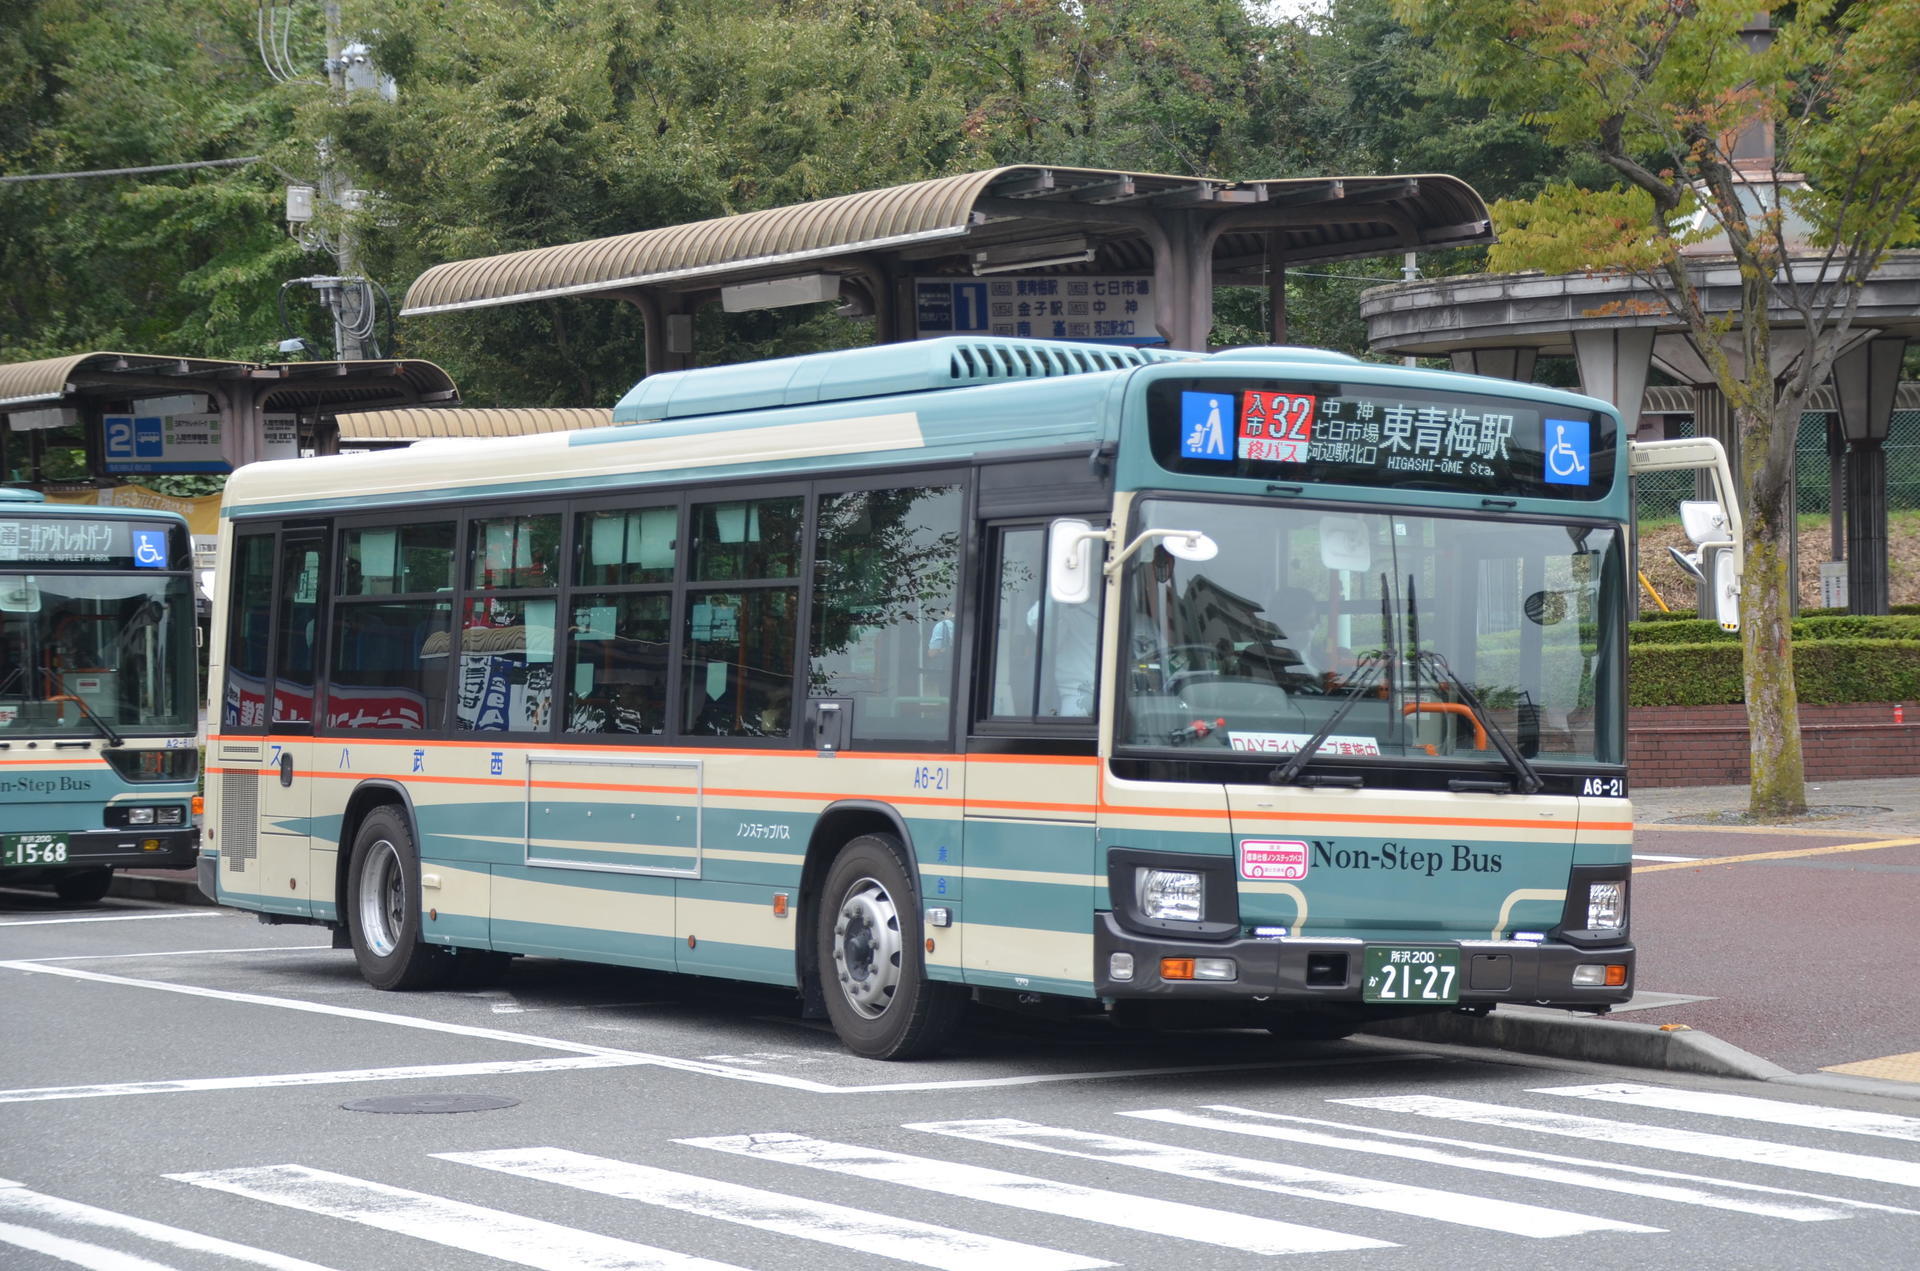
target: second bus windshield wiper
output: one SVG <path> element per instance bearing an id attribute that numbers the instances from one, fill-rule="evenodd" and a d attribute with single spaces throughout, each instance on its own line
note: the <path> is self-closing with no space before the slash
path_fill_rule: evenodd
<path id="1" fill-rule="evenodd" d="M 1461 701 L 1484 728 L 1488 737 L 1517 777 L 1520 793 L 1533 794 L 1544 785 L 1542 778 L 1463 680 L 1454 673 L 1439 653 L 1424 651 L 1414 655 L 1412 662 L 1416 675 L 1423 667 L 1431 675 L 1436 687 L 1452 684 Z"/>

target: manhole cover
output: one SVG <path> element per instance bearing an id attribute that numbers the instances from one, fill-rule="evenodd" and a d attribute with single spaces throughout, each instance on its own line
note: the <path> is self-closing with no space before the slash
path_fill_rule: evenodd
<path id="1" fill-rule="evenodd" d="M 1659 824 L 1692 825 L 1766 825 L 1799 824 L 1890 813 L 1891 809 L 1872 805 L 1825 805 L 1809 807 L 1801 816 L 1779 818 L 1757 818 L 1744 811 L 1729 810 L 1663 818 Z"/>
<path id="2" fill-rule="evenodd" d="M 496 1096 L 469 1094 L 418 1094 L 382 1096 L 351 1101 L 341 1105 L 343 1109 L 362 1112 L 396 1114 L 430 1114 L 471 1112 L 500 1109 L 518 1105 L 520 1100 Z"/>

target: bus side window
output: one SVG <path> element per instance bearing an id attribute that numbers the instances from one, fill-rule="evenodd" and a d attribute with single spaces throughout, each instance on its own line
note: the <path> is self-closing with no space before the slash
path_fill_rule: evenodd
<path id="1" fill-rule="evenodd" d="M 994 718 L 1084 720 L 1095 714 L 1099 615 L 1097 599 L 1078 605 L 1060 605 L 1048 598 L 1045 582 L 1045 526 L 1021 526 L 1001 530 L 994 566 L 995 587 L 988 714 Z"/>

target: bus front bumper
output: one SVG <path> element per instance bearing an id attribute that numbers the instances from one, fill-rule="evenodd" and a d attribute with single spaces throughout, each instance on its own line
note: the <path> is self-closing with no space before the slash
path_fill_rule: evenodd
<path id="1" fill-rule="evenodd" d="M 1367 947 L 1456 948 L 1459 959 L 1459 1006 L 1491 1005 L 1504 1002 L 1598 1011 L 1627 1002 L 1633 994 L 1635 950 L 1629 942 L 1586 948 L 1550 941 L 1410 939 L 1400 940 L 1294 937 L 1199 941 L 1142 935 L 1122 928 L 1111 912 L 1101 912 L 1095 921 L 1095 989 L 1100 998 L 1224 1003 L 1258 1001 L 1284 1005 L 1362 1003 Z M 1217 972 L 1230 962 L 1233 979 L 1166 978 L 1161 975 L 1163 960 L 1208 960 Z M 1624 983 L 1615 986 L 1575 984 L 1576 967 L 1624 967 Z M 1116 953 L 1131 959 L 1131 979 L 1115 979 Z"/>
<path id="2" fill-rule="evenodd" d="M 182 869 L 194 867 L 201 831 L 193 825 L 182 828 L 140 827 L 67 833 L 65 837 L 68 849 L 66 862 L 58 866 L 29 868 L 36 872 L 44 870 L 58 871 L 106 866 L 118 868 Z M 25 869 L 6 873 L 23 875 L 29 871 Z"/>

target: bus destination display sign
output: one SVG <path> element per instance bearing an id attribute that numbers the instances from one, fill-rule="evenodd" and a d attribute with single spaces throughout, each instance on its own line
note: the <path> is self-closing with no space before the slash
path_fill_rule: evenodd
<path id="1" fill-rule="evenodd" d="M 1383 391 L 1366 385 L 1245 383 L 1166 380 L 1149 389 L 1150 435 L 1155 458 L 1164 468 L 1190 474 L 1591 500 L 1611 490 L 1615 440 L 1612 420 L 1582 409 L 1544 410 L 1526 403 L 1447 392 L 1419 393 Z"/>
<path id="2" fill-rule="evenodd" d="M 171 567 L 171 535 L 166 528 L 114 520 L 92 520 L 65 516 L 45 519 L 0 519 L 0 568 L 65 567 L 83 566 L 116 569 L 166 569 Z"/>

